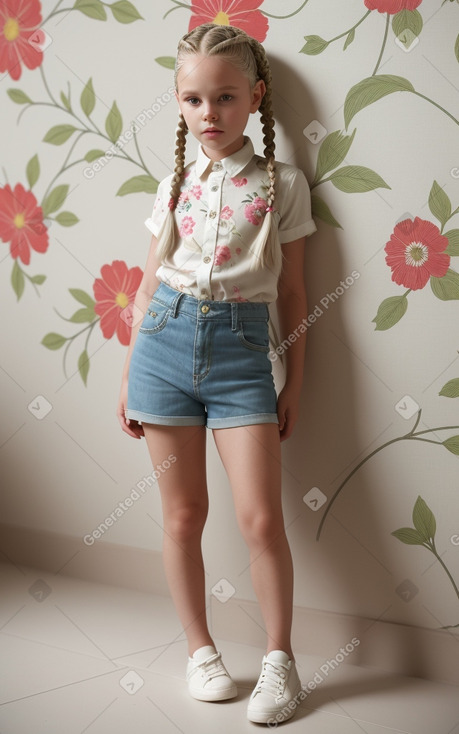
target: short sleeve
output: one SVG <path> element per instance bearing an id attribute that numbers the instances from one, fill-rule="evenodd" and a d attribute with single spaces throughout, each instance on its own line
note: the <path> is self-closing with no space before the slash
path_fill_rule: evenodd
<path id="1" fill-rule="evenodd" d="M 281 216 L 278 227 L 279 239 L 281 244 L 293 241 L 301 237 L 312 234 L 317 228 L 311 213 L 311 196 L 308 182 L 304 174 L 300 169 L 289 167 L 290 171 L 282 170 L 280 178 L 280 190 L 282 194 L 282 200 L 280 211 Z"/>
<path id="2" fill-rule="evenodd" d="M 158 236 L 162 224 L 168 209 L 169 191 L 170 191 L 171 175 L 161 181 L 158 187 L 152 212 L 150 217 L 146 219 L 144 223 L 147 228 L 151 231 L 153 235 Z"/>

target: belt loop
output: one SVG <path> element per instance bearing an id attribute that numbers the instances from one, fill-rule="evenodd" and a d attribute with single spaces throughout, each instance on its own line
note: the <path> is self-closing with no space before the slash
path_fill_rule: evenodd
<path id="1" fill-rule="evenodd" d="M 173 318 L 176 318 L 179 305 L 179 304 L 181 300 L 184 295 L 184 293 L 180 292 L 174 298 L 171 304 L 171 314 Z"/>
<path id="2" fill-rule="evenodd" d="M 237 331 L 238 325 L 238 303 L 234 302 L 231 302 L 231 327 L 233 332 Z"/>

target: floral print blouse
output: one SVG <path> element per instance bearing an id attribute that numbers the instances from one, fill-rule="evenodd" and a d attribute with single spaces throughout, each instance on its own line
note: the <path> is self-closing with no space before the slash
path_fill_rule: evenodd
<path id="1" fill-rule="evenodd" d="M 245 136 L 243 148 L 218 162 L 212 162 L 200 146 L 196 161 L 186 167 L 175 215 L 179 236 L 176 249 L 172 256 L 163 262 L 156 273 L 158 279 L 171 287 L 200 299 L 265 302 L 270 303 L 276 300 L 278 274 L 268 268 L 250 269 L 252 255 L 250 249 L 259 233 L 267 205 L 266 197 L 269 181 L 264 158 L 255 155 L 251 139 Z M 311 215 L 310 189 L 302 171 L 288 164 L 276 162 L 276 174 L 274 218 L 279 246 L 317 231 Z M 172 174 L 159 184 L 151 217 L 144 223 L 156 237 L 167 212 Z"/>

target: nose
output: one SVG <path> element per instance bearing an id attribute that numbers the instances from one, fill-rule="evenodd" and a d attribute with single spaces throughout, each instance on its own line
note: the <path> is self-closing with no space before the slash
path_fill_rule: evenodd
<path id="1" fill-rule="evenodd" d="M 218 119 L 218 114 L 215 109 L 213 105 L 209 102 L 204 106 L 203 111 L 203 119 L 207 121 L 214 120 Z"/>

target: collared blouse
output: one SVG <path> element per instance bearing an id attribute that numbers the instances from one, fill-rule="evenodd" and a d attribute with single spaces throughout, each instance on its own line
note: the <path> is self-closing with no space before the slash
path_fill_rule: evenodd
<path id="1" fill-rule="evenodd" d="M 245 137 L 243 147 L 234 154 L 215 162 L 208 158 L 200 145 L 196 161 L 186 167 L 177 206 L 174 212 L 178 236 L 175 252 L 162 262 L 156 274 L 158 279 L 176 290 L 189 294 L 200 300 L 250 301 L 271 303 L 276 300 L 278 274 L 268 267 L 250 269 L 252 257 L 251 249 L 260 231 L 267 205 L 266 201 L 269 182 L 265 159 L 255 154 L 251 138 Z M 311 214 L 311 202 L 309 185 L 302 171 L 292 165 L 276 162 L 275 200 L 273 214 L 278 246 L 313 233 L 317 229 Z M 172 174 L 159 183 L 152 214 L 144 223 L 156 237 L 168 210 Z"/>

